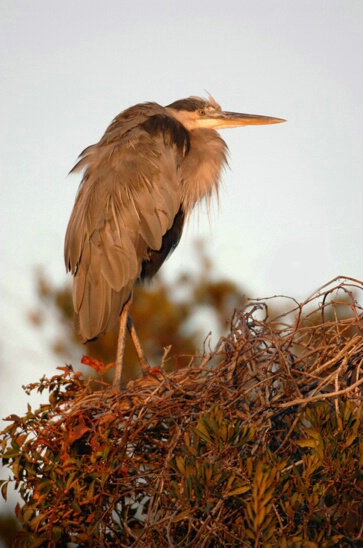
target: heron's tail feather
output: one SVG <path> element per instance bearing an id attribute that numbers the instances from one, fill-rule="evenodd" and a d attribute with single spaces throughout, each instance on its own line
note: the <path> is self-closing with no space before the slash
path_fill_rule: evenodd
<path id="1" fill-rule="evenodd" d="M 125 303 L 129 299 L 136 275 L 130 277 L 130 272 L 122 286 L 115 289 L 116 283 L 112 283 L 112 272 L 117 270 L 117 265 L 113 268 L 109 258 L 103 256 L 100 249 L 91 249 L 91 245 L 85 247 L 86 256 L 80 263 L 74 278 L 73 291 L 73 303 L 76 314 L 76 328 L 84 342 L 94 339 L 112 329 L 117 323 L 120 314 Z M 120 280 L 122 276 L 122 267 L 118 269 Z M 122 253 L 117 264 L 124 260 Z"/>

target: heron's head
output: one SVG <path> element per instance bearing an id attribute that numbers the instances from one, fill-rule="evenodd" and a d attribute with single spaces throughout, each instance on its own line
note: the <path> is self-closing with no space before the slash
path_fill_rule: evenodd
<path id="1" fill-rule="evenodd" d="M 237 113 L 233 112 L 223 111 L 218 103 L 210 96 L 206 99 L 193 96 L 185 99 L 178 100 L 166 107 L 170 115 L 177 119 L 186 129 L 190 131 L 194 129 L 206 128 L 213 129 L 219 129 L 249 125 L 259 125 L 280 123 L 286 121 L 282 119 L 265 116 Z"/>

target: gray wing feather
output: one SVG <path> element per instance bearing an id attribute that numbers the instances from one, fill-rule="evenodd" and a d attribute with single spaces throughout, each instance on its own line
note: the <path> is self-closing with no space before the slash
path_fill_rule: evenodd
<path id="1" fill-rule="evenodd" d="M 114 326 L 136 280 L 140 275 L 142 263 L 148 256 L 149 251 L 161 249 L 163 235 L 171 226 L 180 207 L 181 193 L 178 164 L 179 152 L 176 145 L 165 146 L 162 134 L 151 136 L 139 125 L 117 141 L 113 134 L 110 143 L 94 145 L 85 150 L 76 168 L 86 167 L 84 175 L 67 230 L 65 244 L 65 259 L 67 267 L 74 275 L 73 300 L 76 316 L 76 324 L 83 340 L 89 340 L 105 332 Z"/>

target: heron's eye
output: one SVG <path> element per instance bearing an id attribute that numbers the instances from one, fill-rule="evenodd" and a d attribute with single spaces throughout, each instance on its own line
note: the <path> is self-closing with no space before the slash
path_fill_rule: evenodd
<path id="1" fill-rule="evenodd" d="M 206 112 L 204 109 L 200 109 L 202 110 L 199 110 L 199 115 L 201 116 L 205 116 Z"/>

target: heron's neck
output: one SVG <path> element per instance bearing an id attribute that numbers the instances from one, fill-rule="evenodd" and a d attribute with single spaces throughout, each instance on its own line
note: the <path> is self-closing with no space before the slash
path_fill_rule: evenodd
<path id="1" fill-rule="evenodd" d="M 208 201 L 214 193 L 218 196 L 218 191 L 222 168 L 227 164 L 227 145 L 216 131 L 209 129 L 197 129 L 190 132 L 190 148 L 188 153 L 181 164 L 182 188 L 182 203 L 185 214 L 189 214 L 195 205 L 205 197 Z"/>

